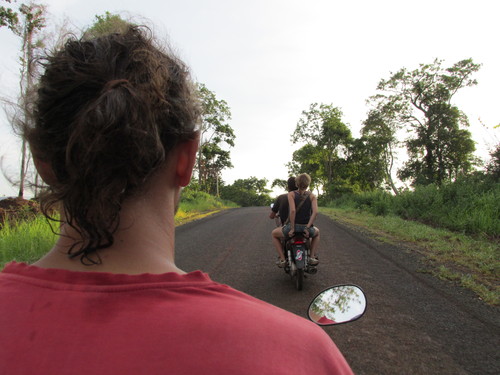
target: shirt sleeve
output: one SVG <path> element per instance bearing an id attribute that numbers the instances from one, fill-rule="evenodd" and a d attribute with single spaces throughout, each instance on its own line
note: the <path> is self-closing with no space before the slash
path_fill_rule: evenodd
<path id="1" fill-rule="evenodd" d="M 278 196 L 275 201 L 271 209 L 272 209 L 273 212 L 278 213 L 280 206 L 280 201 Z"/>

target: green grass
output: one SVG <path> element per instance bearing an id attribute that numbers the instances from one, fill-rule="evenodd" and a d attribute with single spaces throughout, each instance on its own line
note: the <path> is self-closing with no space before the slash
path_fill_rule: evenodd
<path id="1" fill-rule="evenodd" d="M 20 262 L 32 263 L 38 260 L 51 249 L 57 239 L 57 235 L 53 233 L 50 225 L 43 215 L 38 215 L 33 218 L 28 220 L 6 221 L 0 228 L 0 269 L 2 269 L 6 263 L 14 260 Z M 224 201 L 204 193 L 188 191 L 181 200 L 178 211 L 175 217 L 175 221 L 176 225 L 181 225 L 193 220 L 196 220 L 227 208 L 236 207 L 234 203 Z M 53 229 L 57 231 L 58 225 L 57 223 L 52 222 Z"/>
<path id="2" fill-rule="evenodd" d="M 426 224 L 472 235 L 485 235 L 493 239 L 500 239 L 500 183 L 476 176 L 471 176 L 439 186 L 433 185 L 419 186 L 412 190 L 403 191 L 399 195 L 395 196 L 381 190 L 352 194 L 346 194 L 330 202 L 325 202 L 321 205 L 333 207 L 358 209 L 369 212 L 375 215 L 384 216 L 396 215 L 404 219 L 415 220 Z"/>
<path id="3" fill-rule="evenodd" d="M 498 283 L 500 276 L 500 245 L 498 240 L 491 240 L 482 235 L 474 237 L 444 229 L 435 228 L 418 222 L 405 220 L 393 215 L 389 215 L 382 217 L 361 210 L 341 208 L 321 208 L 320 212 L 348 225 L 353 225 L 364 228 L 374 237 L 380 241 L 398 245 L 404 245 L 420 253 L 428 260 L 427 265 L 428 269 L 422 272 L 429 272 L 440 278 L 452 281 L 472 290 L 482 299 L 489 304 L 496 305 L 500 304 L 500 287 Z"/>
<path id="4" fill-rule="evenodd" d="M 203 192 L 187 189 L 183 191 L 183 192 L 178 210 L 175 217 L 175 221 L 176 225 L 181 225 L 189 221 L 195 220 L 229 208 L 237 207 L 237 205 L 231 202 L 222 200 L 218 198 Z"/>
<path id="5" fill-rule="evenodd" d="M 52 248 L 58 236 L 53 233 L 49 224 L 43 215 L 39 215 L 34 218 L 26 221 L 24 220 L 11 222 L 7 220 L 0 229 L 0 269 L 7 263 L 14 260 L 20 262 L 33 263 Z M 54 228 L 57 229 L 57 223 L 53 223 Z"/>

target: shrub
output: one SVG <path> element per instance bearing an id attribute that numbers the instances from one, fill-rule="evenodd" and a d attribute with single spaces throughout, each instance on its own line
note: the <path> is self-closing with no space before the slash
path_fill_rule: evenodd
<path id="1" fill-rule="evenodd" d="M 406 219 L 414 220 L 468 234 L 485 234 L 492 237 L 500 237 L 500 183 L 480 175 L 474 175 L 440 186 L 435 185 L 419 186 L 412 191 L 403 191 L 399 195 L 394 196 L 384 191 L 377 191 L 354 194 L 346 194 L 339 198 L 329 202 L 327 206 L 357 209 L 367 211 L 375 215 L 386 215 L 393 214 Z"/>

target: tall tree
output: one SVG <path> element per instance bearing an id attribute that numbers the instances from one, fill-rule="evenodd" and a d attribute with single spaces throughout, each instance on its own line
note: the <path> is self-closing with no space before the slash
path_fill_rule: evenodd
<path id="1" fill-rule="evenodd" d="M 352 141 L 352 137 L 350 129 L 342 120 L 342 113 L 340 109 L 332 105 L 312 103 L 307 111 L 303 111 L 295 130 L 291 138 L 292 144 L 301 143 L 306 143 L 303 147 L 294 153 L 292 163 L 288 164 L 293 173 L 302 172 L 306 172 L 313 176 L 326 187 L 336 182 L 340 182 L 345 178 L 342 174 L 345 166 L 345 160 L 349 152 L 349 146 Z M 298 167 L 303 168 L 301 171 L 295 170 Z"/>
<path id="2" fill-rule="evenodd" d="M 474 145 L 470 133 L 462 128 L 468 126 L 467 117 L 450 102 L 459 89 L 477 84 L 470 76 L 481 67 L 470 59 L 466 59 L 458 62 L 449 68 L 442 68 L 442 60 L 436 60 L 431 64 L 421 64 L 419 68 L 409 72 L 404 68 L 394 74 L 388 80 L 381 80 L 377 88 L 381 92 L 370 99 L 380 108 L 389 108 L 395 110 L 394 117 L 401 127 L 406 128 L 412 135 L 406 142 L 409 158 L 405 165 L 397 174 L 403 179 L 411 179 L 413 184 L 424 184 L 435 183 L 440 184 L 445 180 L 454 178 L 461 173 L 466 173 L 472 168 Z"/>
<path id="3" fill-rule="evenodd" d="M 21 27 L 17 29 L 17 33 L 22 39 L 21 75 L 20 86 L 24 109 L 24 120 L 26 123 L 32 120 L 29 107 L 30 97 L 33 93 L 35 80 L 37 54 L 43 46 L 43 42 L 42 38 L 36 39 L 37 35 L 46 25 L 46 9 L 44 5 L 36 4 L 31 2 L 27 5 L 23 4 L 19 9 L 22 19 L 22 23 Z M 28 165 L 28 153 L 26 140 L 23 137 L 22 146 L 22 155 L 20 181 L 20 186 L 18 196 L 23 198 L 24 192 L 24 187 Z"/>
<path id="4" fill-rule="evenodd" d="M 367 118 L 363 123 L 361 141 L 364 145 L 365 153 L 368 157 L 367 162 L 372 165 L 370 169 L 371 171 L 382 169 L 383 177 L 385 182 L 392 190 L 396 194 L 400 193 L 393 180 L 393 169 L 396 151 L 400 143 L 397 138 L 396 134 L 400 127 L 395 118 L 395 109 L 392 103 L 384 103 L 381 107 L 370 111 Z M 373 164 L 377 164 L 376 168 Z"/>
<path id="5" fill-rule="evenodd" d="M 228 122 L 231 118 L 231 114 L 230 109 L 226 101 L 217 99 L 216 95 L 203 84 L 199 83 L 197 87 L 202 109 L 202 120 L 200 130 L 200 144 L 197 161 L 197 169 L 199 186 L 202 190 L 212 194 L 219 195 L 219 187 L 222 169 L 231 168 L 232 164 L 230 158 L 230 152 L 226 149 L 234 146 L 235 134 Z"/>
<path id="6" fill-rule="evenodd" d="M 0 9 L 0 26 L 8 26 L 11 31 L 17 36 L 21 38 L 20 75 L 20 94 L 16 108 L 11 116 L 14 128 L 21 129 L 29 125 L 32 120 L 29 107 L 30 99 L 34 91 L 36 79 L 38 54 L 43 46 L 43 39 L 38 37 L 39 32 L 46 26 L 46 7 L 42 5 L 31 2 L 27 4 L 21 4 L 18 12 L 2 6 Z M 23 139 L 21 147 L 21 161 L 18 196 L 23 198 L 24 194 L 25 186 L 29 163 L 29 154 L 27 148 L 26 140 Z M 12 2 L 7 0 L 8 4 Z"/>
<path id="7" fill-rule="evenodd" d="M 351 142 L 349 155 L 346 161 L 346 179 L 351 191 L 356 192 L 371 191 L 382 187 L 384 181 L 387 182 L 385 170 L 384 150 L 384 146 L 379 142 L 373 138 L 362 136 L 361 138 L 355 139 Z"/>
<path id="8" fill-rule="evenodd" d="M 306 173 L 310 175 L 312 180 L 311 185 L 311 189 L 319 189 L 320 185 L 322 188 L 328 184 L 327 178 L 323 172 L 323 168 L 324 162 L 322 158 L 323 154 L 321 148 L 311 144 L 306 144 L 299 149 L 293 152 L 292 157 L 292 161 L 287 164 L 290 175 L 297 175 L 301 173 Z"/>
<path id="9" fill-rule="evenodd" d="M 122 19 L 120 15 L 114 14 L 106 11 L 104 15 L 96 15 L 94 22 L 84 33 L 84 38 L 93 38 L 111 33 L 122 32 L 126 30 L 130 26 L 130 22 Z"/>
<path id="10" fill-rule="evenodd" d="M 6 26 L 13 31 L 14 31 L 19 21 L 18 17 L 18 13 L 9 6 L 5 7 L 4 5 L 0 6 L 0 27 L 5 26 Z M 10 0 L 1 0 L 7 3 L 11 4 L 13 2 Z"/>

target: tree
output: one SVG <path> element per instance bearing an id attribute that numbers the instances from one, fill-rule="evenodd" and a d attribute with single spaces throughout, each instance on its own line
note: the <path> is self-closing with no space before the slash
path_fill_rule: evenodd
<path id="1" fill-rule="evenodd" d="M 259 179 L 253 176 L 246 179 L 238 179 L 231 185 L 223 186 L 221 190 L 221 198 L 232 201 L 244 207 L 251 206 L 263 206 L 268 205 L 273 201 L 269 195 L 270 191 L 267 187 L 267 179 Z"/>
<path id="2" fill-rule="evenodd" d="M 284 190 L 285 191 L 287 191 L 288 187 L 288 185 L 287 180 L 281 179 L 274 179 L 271 185 L 271 188 L 278 187 Z"/>
<path id="3" fill-rule="evenodd" d="M 20 129 L 27 127 L 32 120 L 31 116 L 30 103 L 35 87 L 38 55 L 42 47 L 44 46 L 42 38 L 37 38 L 38 33 L 46 26 L 46 10 L 45 6 L 31 2 L 28 4 L 21 4 L 18 13 L 8 8 L 0 7 L 0 26 L 8 26 L 11 31 L 22 40 L 21 55 L 20 60 L 21 64 L 20 73 L 20 96 L 17 104 L 11 115 L 13 124 L 15 128 Z M 29 166 L 29 155 L 26 140 L 23 138 L 21 149 L 21 161 L 19 187 L 18 197 L 23 197 L 25 188 L 26 178 Z"/>
<path id="4" fill-rule="evenodd" d="M 384 152 L 384 145 L 378 139 L 362 136 L 361 138 L 353 140 L 350 146 L 350 150 L 349 155 L 346 161 L 346 170 L 348 178 L 348 185 L 353 192 L 372 191 L 381 187 L 386 179 Z"/>
<path id="5" fill-rule="evenodd" d="M 124 32 L 131 24 L 130 22 L 122 19 L 119 15 L 111 13 L 107 11 L 104 15 L 96 15 L 95 20 L 91 27 L 87 29 L 84 33 L 84 38 L 88 39 L 112 33 L 117 33 Z"/>
<path id="6" fill-rule="evenodd" d="M 494 181 L 500 182 L 500 145 L 499 143 L 496 147 L 490 154 L 491 159 L 490 160 L 487 164 L 486 169 L 487 175 L 488 175 L 492 177 Z"/>
<path id="7" fill-rule="evenodd" d="M 306 173 L 310 175 L 312 180 L 311 183 L 311 189 L 313 189 L 327 185 L 328 181 L 323 172 L 322 165 L 323 165 L 322 152 L 320 148 L 311 144 L 306 144 L 299 149 L 293 152 L 291 162 L 287 164 L 288 168 L 290 174 L 295 175 L 302 173 Z"/>
<path id="8" fill-rule="evenodd" d="M 395 158 L 395 151 L 398 147 L 400 142 L 397 140 L 396 134 L 400 127 L 395 118 L 395 109 L 392 103 L 385 103 L 379 108 L 370 110 L 367 118 L 363 123 L 363 127 L 361 131 L 362 136 L 361 141 L 367 158 L 366 162 L 369 166 L 368 171 L 377 171 L 382 174 L 382 178 L 397 196 L 399 192 L 393 180 L 392 175 Z"/>
<path id="9" fill-rule="evenodd" d="M 306 172 L 310 174 L 317 184 L 322 184 L 324 188 L 333 184 L 334 182 L 342 184 L 345 179 L 345 160 L 349 151 L 349 146 L 352 140 L 351 132 L 347 125 L 342 122 L 342 113 L 340 109 L 331 105 L 312 103 L 307 111 L 303 111 L 291 139 L 293 144 L 302 142 L 306 144 L 293 154 L 293 160 L 289 167 L 292 173 Z"/>
<path id="10" fill-rule="evenodd" d="M 5 26 L 6 26 L 13 31 L 14 31 L 19 21 L 18 17 L 18 13 L 11 8 L 10 7 L 0 6 L 0 27 Z M 10 4 L 13 2 L 10 0 L 2 0 Z"/>
<path id="11" fill-rule="evenodd" d="M 197 89 L 202 108 L 202 120 L 200 130 L 200 144 L 197 161 L 197 168 L 199 186 L 204 191 L 218 196 L 221 173 L 223 169 L 232 167 L 230 156 L 230 152 L 223 147 L 233 147 L 235 137 L 233 129 L 228 123 L 231 118 L 230 109 L 225 100 L 218 100 L 215 94 L 211 91 L 203 84 L 198 84 Z"/>
<path id="12" fill-rule="evenodd" d="M 459 89 L 477 84 L 470 76 L 477 71 L 481 65 L 473 63 L 472 59 L 466 59 L 458 62 L 449 68 L 442 68 L 442 61 L 436 60 L 431 64 L 421 64 L 418 70 L 409 71 L 404 68 L 394 74 L 387 80 L 381 80 L 377 88 L 381 93 L 371 98 L 372 102 L 376 103 L 378 108 L 385 108 L 395 111 L 391 115 L 401 128 L 405 128 L 411 135 L 406 144 L 409 156 L 409 160 L 398 174 L 402 179 L 411 179 L 413 184 L 426 184 L 435 183 L 439 185 L 444 181 L 455 178 L 458 174 L 470 171 L 474 159 L 473 152 L 475 148 L 469 132 L 460 128 L 468 126 L 467 116 L 450 103 L 453 97 Z"/>

